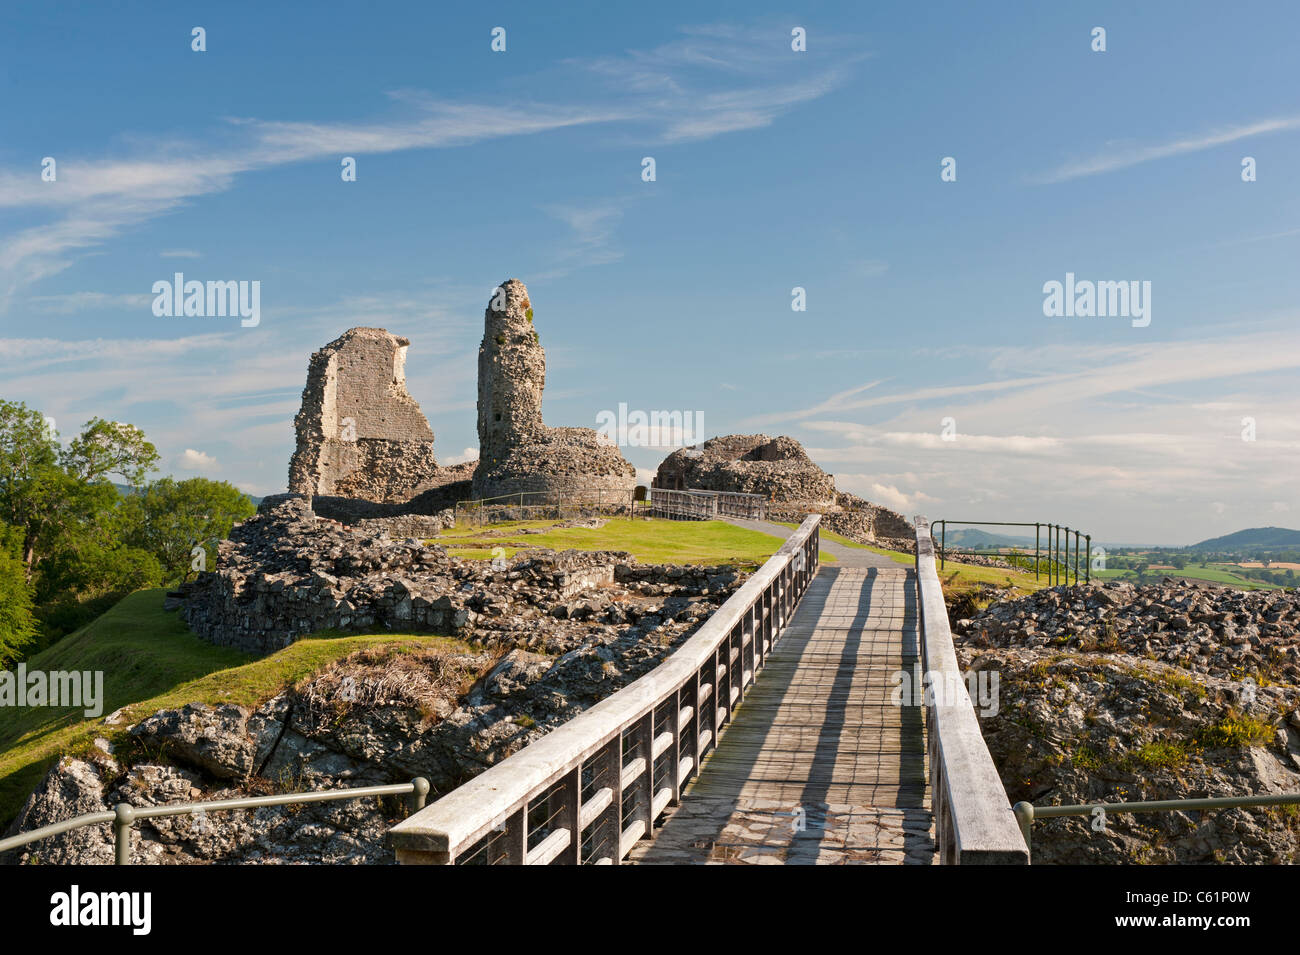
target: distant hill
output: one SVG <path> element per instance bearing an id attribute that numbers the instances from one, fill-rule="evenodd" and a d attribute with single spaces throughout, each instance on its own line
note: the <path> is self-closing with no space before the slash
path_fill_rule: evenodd
<path id="1" fill-rule="evenodd" d="M 948 529 L 944 536 L 946 545 L 985 549 L 997 547 L 1033 547 L 1035 538 L 991 533 L 977 528 Z"/>
<path id="2" fill-rule="evenodd" d="M 1196 550 L 1240 552 L 1262 550 L 1300 549 L 1300 530 L 1296 530 L 1278 527 L 1261 527 L 1241 530 L 1227 535 L 1203 541 L 1194 545 L 1189 549 Z"/>

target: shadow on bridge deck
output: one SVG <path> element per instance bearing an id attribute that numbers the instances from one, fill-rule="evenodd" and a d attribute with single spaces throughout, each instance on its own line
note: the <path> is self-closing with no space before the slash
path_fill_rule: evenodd
<path id="1" fill-rule="evenodd" d="M 919 653 L 915 577 L 912 571 L 894 564 L 891 568 L 822 567 L 718 745 L 652 840 L 638 844 L 627 861 L 645 864 L 706 863 L 827 864 L 843 863 L 930 864 L 934 849 L 926 780 L 926 760 L 922 708 L 891 703 L 898 670 L 911 672 Z"/>

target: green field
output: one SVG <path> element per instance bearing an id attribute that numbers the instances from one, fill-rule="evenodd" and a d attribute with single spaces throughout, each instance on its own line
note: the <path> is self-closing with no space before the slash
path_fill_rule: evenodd
<path id="1" fill-rule="evenodd" d="M 431 542 L 445 545 L 460 541 L 461 546 L 448 546 L 448 554 L 471 559 L 489 559 L 495 556 L 493 549 L 500 546 L 506 559 L 529 547 L 564 549 L 626 551 L 641 563 L 670 563 L 711 565 L 732 564 L 745 569 L 754 569 L 774 553 L 784 542 L 775 536 L 739 527 L 723 521 L 632 520 L 613 518 L 599 528 L 560 528 L 536 534 L 510 536 L 510 531 L 553 526 L 553 521 L 508 522 L 477 528 L 460 527 L 448 530 Z M 484 537 L 484 531 L 505 532 L 505 536 Z M 833 563 L 833 555 L 822 553 L 821 560 Z"/>
<path id="2" fill-rule="evenodd" d="M 212 705 L 231 702 L 253 707 L 330 663 L 363 648 L 389 644 L 439 645 L 470 652 L 463 643 L 443 636 L 394 634 L 323 636 L 300 640 L 276 653 L 260 659 L 202 641 L 190 632 L 177 614 L 161 610 L 165 588 L 136 592 L 98 618 L 26 662 L 27 670 L 103 670 L 103 715 L 85 720 L 82 708 L 0 707 L 0 829 L 7 825 L 57 756 L 85 750 L 95 737 L 122 738 L 123 726 L 108 726 L 102 719 L 122 707 L 127 707 L 128 723 L 159 710 L 198 701 Z"/>
<path id="3" fill-rule="evenodd" d="M 1163 577 L 1167 576 L 1209 581 L 1245 590 L 1268 589 L 1277 589 L 1278 585 L 1244 577 L 1229 570 L 1232 565 L 1196 563 L 1189 563 L 1180 570 L 1172 568 L 1164 569 L 1149 569 L 1145 576 L 1148 581 L 1157 582 Z M 1104 580 L 1122 580 L 1132 582 L 1137 582 L 1137 573 L 1131 569 L 1094 571 L 1092 577 Z"/>

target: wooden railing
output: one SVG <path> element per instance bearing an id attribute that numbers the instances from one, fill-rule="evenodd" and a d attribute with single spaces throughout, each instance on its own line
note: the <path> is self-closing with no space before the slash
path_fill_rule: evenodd
<path id="1" fill-rule="evenodd" d="M 392 828 L 388 839 L 402 864 L 480 863 L 485 864 L 619 864 L 639 838 L 650 836 L 654 822 L 669 804 L 675 804 L 750 687 L 818 568 L 819 516 L 811 514 L 774 555 L 677 650 L 655 669 Z"/>
<path id="2" fill-rule="evenodd" d="M 991 756 L 984 741 L 970 696 L 956 659 L 943 594 L 937 574 L 933 541 L 927 518 L 916 516 L 916 567 L 922 660 L 926 689 L 926 725 L 932 806 L 940 864 L 1028 864 L 1028 849 Z"/>

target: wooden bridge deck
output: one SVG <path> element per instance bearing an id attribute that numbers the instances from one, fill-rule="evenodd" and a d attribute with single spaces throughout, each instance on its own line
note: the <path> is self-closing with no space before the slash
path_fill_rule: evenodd
<path id="1" fill-rule="evenodd" d="M 922 707 L 892 704 L 893 674 L 919 666 L 915 573 L 907 568 L 830 567 L 823 565 L 720 742 L 651 840 L 639 842 L 626 861 L 645 864 L 700 863 L 830 864 L 842 863 L 929 864 L 934 858 Z"/>

